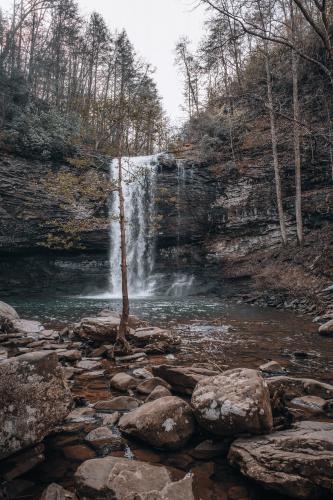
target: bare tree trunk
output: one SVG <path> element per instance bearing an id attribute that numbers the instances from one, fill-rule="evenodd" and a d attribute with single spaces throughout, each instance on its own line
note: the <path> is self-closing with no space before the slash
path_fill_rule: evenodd
<path id="1" fill-rule="evenodd" d="M 292 70 L 293 92 L 293 103 L 294 125 L 293 127 L 294 131 L 294 147 L 295 169 L 295 185 L 296 189 L 295 208 L 296 216 L 297 236 L 298 244 L 302 246 L 303 240 L 303 230 L 302 207 L 302 193 L 301 170 L 300 134 L 300 111 L 299 102 L 298 79 L 298 60 L 299 58 L 296 52 L 292 48 Z M 293 46 L 296 46 L 295 20 L 292 0 L 290 2 L 291 32 Z"/>
<path id="2" fill-rule="evenodd" d="M 265 56 L 266 62 L 267 89 L 271 131 L 272 149 L 273 155 L 273 159 L 275 178 L 276 191 L 278 214 L 280 226 L 281 234 L 282 241 L 284 245 L 287 243 L 287 237 L 283 205 L 282 198 L 282 191 L 280 173 L 278 157 L 277 146 L 277 139 L 275 118 L 272 85 L 272 81 L 269 61 L 269 57 L 266 50 Z"/>
<path id="3" fill-rule="evenodd" d="M 116 345 L 122 350 L 128 352 L 130 347 L 126 339 L 127 329 L 128 331 L 129 311 L 129 302 L 128 289 L 127 268 L 126 243 L 125 213 L 122 183 L 122 159 L 121 154 L 119 154 L 118 163 L 118 182 L 119 204 L 119 218 L 121 241 L 121 264 L 122 286 L 122 311 L 119 329 L 117 336 Z"/>
<path id="4" fill-rule="evenodd" d="M 300 138 L 300 127 L 299 123 L 300 117 L 298 90 L 298 57 L 294 50 L 292 50 L 292 68 L 293 90 L 293 100 L 294 122 L 294 146 L 295 168 L 295 178 L 296 192 L 295 207 L 296 215 L 297 237 L 298 242 L 301 246 L 303 242 L 303 231 L 302 208 L 302 193 L 301 170 Z"/>

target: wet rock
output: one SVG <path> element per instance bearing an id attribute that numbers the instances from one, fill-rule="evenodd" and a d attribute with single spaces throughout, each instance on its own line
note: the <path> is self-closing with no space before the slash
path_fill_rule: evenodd
<path id="1" fill-rule="evenodd" d="M 192 396 L 192 404 L 197 421 L 203 428 L 215 434 L 223 436 L 231 436 L 246 433 L 259 434 L 268 432 L 272 429 L 273 423 L 269 392 L 266 383 L 256 370 L 240 368 L 228 371 L 215 377 L 206 378 L 197 384 Z"/>
<path id="2" fill-rule="evenodd" d="M 65 379 L 67 380 L 71 380 L 73 377 L 75 373 L 75 369 L 72 367 L 62 367 L 62 371 Z M 81 373 L 81 370 L 80 371 Z"/>
<path id="3" fill-rule="evenodd" d="M 139 384 L 136 388 L 137 392 L 142 393 L 140 394 L 148 395 L 158 386 L 162 386 L 168 389 L 170 389 L 170 385 L 164 380 L 158 377 L 154 377 Z"/>
<path id="4" fill-rule="evenodd" d="M 61 486 L 55 483 L 52 483 L 44 490 L 40 498 L 40 500 L 77 500 L 77 496 L 73 493 L 67 490 L 66 490 Z"/>
<path id="5" fill-rule="evenodd" d="M 194 432 L 194 421 L 191 408 L 186 402 L 179 398 L 171 396 L 158 399 L 152 402 L 147 403 L 120 418 L 119 425 L 121 431 L 130 436 L 135 437 L 157 448 L 176 449 L 182 448 Z"/>
<path id="6" fill-rule="evenodd" d="M 111 413 L 113 414 L 102 415 L 103 425 L 106 426 L 115 426 L 118 421 L 120 417 L 120 413 L 116 411 L 117 412 Z"/>
<path id="7" fill-rule="evenodd" d="M 20 319 L 18 314 L 14 308 L 8 304 L 4 302 L 0 301 L 0 317 L 2 317 L 12 320 Z"/>
<path id="8" fill-rule="evenodd" d="M 44 455 L 44 444 L 39 444 L 37 445 L 21 451 L 13 455 L 1 462 L 1 478 L 6 481 L 10 481 L 19 477 L 23 475 L 32 469 L 37 465 L 43 462 L 45 458 Z"/>
<path id="9" fill-rule="evenodd" d="M 259 369 L 262 372 L 266 375 L 271 376 L 279 375 L 283 375 L 288 371 L 277 362 L 275 361 L 270 361 L 260 366 Z"/>
<path id="10" fill-rule="evenodd" d="M 171 392 L 164 386 L 156 386 L 146 399 L 145 403 L 146 402 L 154 401 L 163 397 L 165 397 L 172 396 Z"/>
<path id="11" fill-rule="evenodd" d="M 100 361 L 93 360 L 89 359 L 85 359 L 83 360 L 78 362 L 76 365 L 77 368 L 90 371 L 94 371 L 98 370 L 102 368 L 102 365 Z"/>
<path id="12" fill-rule="evenodd" d="M 129 411 L 138 408 L 139 404 L 140 404 L 138 400 L 132 397 L 126 396 L 121 396 L 105 401 L 101 401 L 97 402 L 94 406 L 96 410 L 100 412 L 121 411 Z"/>
<path id="13" fill-rule="evenodd" d="M 182 394 L 191 395 L 197 383 L 207 377 L 218 375 L 220 372 L 204 369 L 206 368 L 186 367 L 167 365 L 160 365 L 152 368 L 154 376 L 164 379 L 169 384 L 175 392 Z"/>
<path id="14" fill-rule="evenodd" d="M 117 356 L 116 355 L 115 360 L 117 364 L 126 363 L 131 363 L 137 361 L 144 360 L 147 358 L 147 354 L 144 352 L 139 352 L 134 354 L 125 356 Z"/>
<path id="15" fill-rule="evenodd" d="M 153 376 L 151 372 L 145 368 L 138 368 L 133 371 L 133 375 L 138 378 L 146 380 L 147 380 L 154 377 Z"/>
<path id="16" fill-rule="evenodd" d="M 80 360 L 82 356 L 80 351 L 78 350 L 57 350 L 56 352 L 58 357 L 60 361 L 68 362 L 72 362 Z"/>
<path id="17" fill-rule="evenodd" d="M 97 498 L 112 498 L 115 500 L 158 500 L 170 499 L 175 500 L 193 500 L 193 493 L 191 497 L 192 485 L 190 479 L 181 484 L 172 483 L 169 473 L 165 467 L 160 467 L 137 461 L 133 461 L 121 458 L 107 457 L 106 458 L 87 461 L 80 466 L 76 472 L 75 477 L 76 486 L 80 495 L 90 499 Z"/>
<path id="18" fill-rule="evenodd" d="M 109 388 L 109 380 L 106 375 L 106 370 L 96 370 L 98 371 L 85 372 L 78 376 L 75 381 L 76 385 L 83 388 L 92 390 L 107 389 Z"/>
<path id="19" fill-rule="evenodd" d="M 103 345 L 95 349 L 91 352 L 91 356 L 94 357 L 101 357 L 107 353 L 110 347 L 110 346 Z"/>
<path id="20" fill-rule="evenodd" d="M 15 329 L 15 331 L 26 334 L 39 334 L 44 328 L 41 324 L 40 322 L 36 321 L 21 319 L 17 319 L 13 320 L 13 325 Z"/>
<path id="21" fill-rule="evenodd" d="M 304 415 L 309 416 L 312 412 L 313 414 L 324 413 L 325 409 L 326 401 L 322 398 L 315 396 L 302 396 L 304 397 L 294 398 L 288 403 L 288 407 L 294 408 L 299 410 L 301 416 L 304 412 Z"/>
<path id="22" fill-rule="evenodd" d="M 38 336 L 39 340 L 59 340 L 60 338 L 59 332 L 52 330 L 44 330 L 40 332 Z"/>
<path id="23" fill-rule="evenodd" d="M 99 427 L 90 432 L 84 439 L 96 449 L 109 452 L 119 450 L 123 450 L 126 445 L 126 441 L 119 435 L 115 434 L 112 430 L 105 426 Z"/>
<path id="24" fill-rule="evenodd" d="M 289 401 L 294 398 L 309 395 L 319 397 L 325 399 L 325 400 L 333 398 L 333 386 L 313 379 L 297 378 L 284 376 L 281 376 L 266 380 L 269 389 L 273 407 L 275 402 L 284 401 Z"/>
<path id="25" fill-rule="evenodd" d="M 138 380 L 131 376 L 126 373 L 119 373 L 115 375 L 111 379 L 110 383 L 111 387 L 120 391 L 127 391 L 127 390 L 135 388 L 138 384 Z"/>
<path id="26" fill-rule="evenodd" d="M 132 331 L 129 337 L 132 342 L 137 345 L 141 347 L 157 342 L 168 342 L 169 344 L 178 343 L 179 341 L 170 331 L 163 329 L 155 327 L 145 327 L 143 328 L 139 328 L 134 331 Z"/>
<path id="27" fill-rule="evenodd" d="M 331 320 L 325 323 L 321 326 L 319 328 L 319 334 L 323 336 L 333 336 L 333 319 L 331 319 Z"/>
<path id="28" fill-rule="evenodd" d="M 211 440 L 206 440 L 201 443 L 191 450 L 190 449 L 189 453 L 192 457 L 201 460 L 209 460 L 213 459 L 217 457 L 221 457 L 226 456 L 228 452 L 230 447 L 231 441 L 230 439 L 225 439 L 217 441 Z"/>
<path id="29" fill-rule="evenodd" d="M 0 363 L 0 397 L 2 408 L 0 414 L 0 458 L 5 457 L 23 448 L 39 442 L 52 431 L 54 427 L 66 417 L 70 411 L 72 404 L 72 397 L 63 377 L 62 371 L 55 353 L 41 351 L 9 359 Z"/>
<path id="30" fill-rule="evenodd" d="M 96 412 L 93 408 L 89 407 L 83 407 L 79 408 L 75 408 L 66 418 L 66 421 L 72 422 L 79 421 L 86 418 L 87 416 L 89 417 L 93 417 L 96 413 Z"/>
<path id="31" fill-rule="evenodd" d="M 78 324 L 74 325 L 73 332 L 74 334 L 83 339 L 93 341 L 98 343 L 113 342 L 116 340 L 117 332 L 120 322 L 120 318 L 113 315 L 103 317 L 99 317 L 83 318 Z"/>
<path id="32" fill-rule="evenodd" d="M 325 492 L 333 492 L 333 424 L 321 422 L 314 422 L 307 421 L 296 424 L 292 429 L 256 438 L 240 439 L 236 440 L 231 447 L 228 458 L 231 465 L 238 467 L 244 475 L 258 482 L 264 487 L 295 498 L 305 499 L 319 496 Z"/>
<path id="33" fill-rule="evenodd" d="M 148 355 L 158 355 L 172 353 L 176 352 L 178 350 L 179 342 L 173 342 L 175 341 L 170 342 L 169 340 L 167 341 L 161 341 L 153 343 L 148 344 L 145 346 L 145 350 Z"/>

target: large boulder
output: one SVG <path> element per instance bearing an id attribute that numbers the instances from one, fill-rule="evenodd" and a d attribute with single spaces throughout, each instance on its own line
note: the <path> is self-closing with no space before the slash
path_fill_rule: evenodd
<path id="1" fill-rule="evenodd" d="M 110 315 L 103 317 L 95 317 L 83 318 L 79 323 L 74 325 L 73 333 L 79 337 L 85 340 L 93 341 L 97 343 L 108 343 L 116 341 L 117 332 L 120 322 L 120 316 Z"/>
<path id="2" fill-rule="evenodd" d="M 192 485 L 191 477 L 182 484 L 172 482 L 168 470 L 164 467 L 155 466 L 139 461 L 132 461 L 124 458 L 106 457 L 107 458 L 90 460 L 83 463 L 78 469 L 75 474 L 75 479 L 76 487 L 80 497 L 95 499 L 96 498 L 105 498 L 117 500 L 168 500 L 193 500 Z"/>
<path id="3" fill-rule="evenodd" d="M 228 458 L 231 465 L 238 467 L 244 475 L 256 481 L 266 488 L 274 490 L 284 495 L 300 499 L 317 498 L 324 492 L 333 494 L 333 424 L 320 422 L 305 421 L 297 424 L 291 429 L 260 437 L 236 440 L 230 449 Z"/>
<path id="4" fill-rule="evenodd" d="M 8 304 L 4 302 L 0 301 L 0 317 L 3 317 L 12 320 L 19 319 L 19 315 L 18 314 L 14 308 Z"/>
<path id="5" fill-rule="evenodd" d="M 245 433 L 258 434 L 268 432 L 272 429 L 273 423 L 269 392 L 266 383 L 256 370 L 240 368 L 228 371 L 217 376 L 206 378 L 197 384 L 192 396 L 192 404 L 197 421 L 203 428 L 217 435 L 224 436 L 233 436 Z"/>
<path id="6" fill-rule="evenodd" d="M 152 368 L 154 375 L 165 380 L 172 388 L 175 392 L 187 395 L 191 395 L 197 383 L 207 377 L 211 377 L 219 374 L 219 372 L 203 368 L 193 367 L 187 367 L 168 365 L 159 365 Z"/>
<path id="7" fill-rule="evenodd" d="M 64 380 L 61 367 L 58 363 L 57 355 L 53 352 L 43 351 L 31 353 L 8 359 L 0 363 L 0 399 L 1 403 L 0 422 L 0 458 L 4 458 L 24 448 L 39 442 L 52 431 L 54 427 L 64 419 L 68 414 L 72 405 L 71 393 Z"/>
<path id="8" fill-rule="evenodd" d="M 139 439 L 157 448 L 178 449 L 185 445 L 188 440 L 194 432 L 194 421 L 191 408 L 186 402 L 177 397 L 170 396 L 161 398 L 143 405 L 137 409 L 121 417 L 119 424 L 121 431 L 128 435 Z"/>

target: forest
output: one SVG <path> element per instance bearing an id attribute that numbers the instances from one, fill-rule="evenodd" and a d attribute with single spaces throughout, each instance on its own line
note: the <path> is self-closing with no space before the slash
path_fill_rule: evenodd
<path id="1" fill-rule="evenodd" d="M 163 149 L 167 124 L 150 65 L 138 57 L 125 31 L 111 33 L 102 16 L 95 12 L 87 20 L 81 16 L 78 5 L 74 0 L 15 0 L 11 13 L 0 12 L 0 110 L 1 148 L 24 155 L 62 158 L 73 153 L 82 145 L 106 154 L 116 154 L 119 130 L 123 130 L 123 152 L 127 154 L 150 154 L 155 147 Z"/>
<path id="2" fill-rule="evenodd" d="M 248 160 L 241 149 L 246 135 L 253 127 L 257 130 L 265 119 L 270 122 L 271 147 L 276 191 L 276 204 L 279 217 L 282 243 L 286 244 L 288 239 L 283 204 L 283 190 L 280 172 L 292 156 L 295 175 L 294 187 L 298 243 L 303 243 L 302 200 L 302 163 L 317 164 L 318 169 L 323 168 L 327 182 L 333 179 L 332 116 L 333 54 L 331 26 L 333 2 L 283 0 L 279 1 L 262 0 L 250 1 L 217 1 L 201 0 L 212 15 L 206 23 L 206 34 L 197 52 L 192 54 L 190 40 L 185 37 L 178 42 L 176 49 L 178 63 L 184 78 L 184 93 L 189 120 L 184 131 L 188 140 L 199 143 L 204 155 L 221 160 L 231 160 L 240 165 Z M 257 149 L 264 146 L 257 137 Z"/>

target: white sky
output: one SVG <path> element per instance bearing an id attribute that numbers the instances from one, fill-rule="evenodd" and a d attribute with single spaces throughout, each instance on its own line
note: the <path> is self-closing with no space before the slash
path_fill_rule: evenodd
<path id="1" fill-rule="evenodd" d="M 77 0 L 83 12 L 88 15 L 94 10 L 102 14 L 110 28 L 119 30 L 125 28 L 139 55 L 157 69 L 155 75 L 160 94 L 163 98 L 164 108 L 174 123 L 181 119 L 183 114 L 180 107 L 183 103 L 181 76 L 174 64 L 175 55 L 174 50 L 177 40 L 184 34 L 193 41 L 193 48 L 195 48 L 203 33 L 203 26 L 205 11 L 202 7 L 194 8 L 198 2 L 192 0 Z M 0 6 L 6 9 L 12 5 L 12 0 L 0 0 Z"/>

